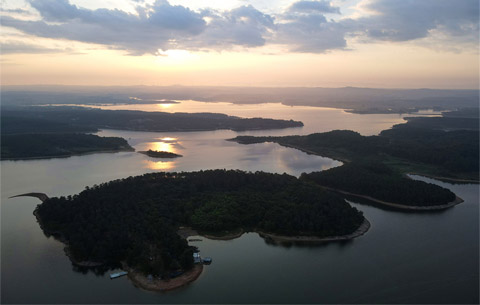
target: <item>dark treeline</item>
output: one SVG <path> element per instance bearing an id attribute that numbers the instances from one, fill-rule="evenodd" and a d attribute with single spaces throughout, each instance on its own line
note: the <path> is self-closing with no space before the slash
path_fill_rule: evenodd
<path id="1" fill-rule="evenodd" d="M 368 196 L 385 201 L 412 206 L 432 206 L 446 204 L 455 200 L 456 196 L 449 190 L 433 184 L 410 179 L 402 175 L 379 162 L 371 161 L 363 162 L 354 162 L 322 172 L 315 172 L 308 174 L 302 174 L 301 178 L 311 180 L 321 185 L 349 192 Z"/>
<path id="2" fill-rule="evenodd" d="M 112 151 L 132 151 L 133 149 L 125 139 L 117 137 L 100 137 L 95 135 L 71 133 L 66 134 L 58 133 L 53 134 L 2 134 L 1 139 L 1 159 L 21 159 L 51 157 L 62 157 L 93 152 Z"/>
<path id="3" fill-rule="evenodd" d="M 77 133 L 94 132 L 98 131 L 98 129 L 86 126 L 79 126 L 73 123 L 67 123 L 57 122 L 45 119 L 32 117 L 12 117 L 2 113 L 1 120 L 1 131 L 2 135 L 7 134 L 18 134 L 45 133 L 43 134 L 52 133 Z"/>
<path id="4" fill-rule="evenodd" d="M 451 118 L 421 118 L 421 125 L 417 119 L 410 120 L 405 124 L 396 125 L 391 129 L 382 131 L 379 136 L 363 136 L 353 131 L 339 130 L 302 136 L 267 137 L 240 136 L 232 140 L 243 144 L 273 142 L 344 161 L 345 165 L 325 171 L 303 175 L 302 177 L 310 179 L 322 185 L 353 193 L 360 194 L 395 203 L 417 206 L 445 204 L 454 200 L 456 195 L 441 187 L 406 178 L 404 174 L 410 172 L 423 173 L 428 175 L 478 180 L 479 168 L 479 130 L 470 130 L 471 122 L 466 120 L 463 124 L 456 120 L 457 127 L 462 129 L 448 131 L 437 129 L 443 123 L 450 124 Z"/>
<path id="5" fill-rule="evenodd" d="M 459 115 L 467 115 L 460 112 L 456 113 L 449 114 L 444 117 L 410 117 L 406 118 L 408 121 L 408 126 L 411 127 L 423 128 L 445 130 L 459 130 L 463 129 L 470 130 L 479 130 L 479 125 L 480 121 L 478 117 L 462 117 Z"/>
<path id="6" fill-rule="evenodd" d="M 37 206 L 36 212 L 45 233 L 60 236 L 68 245 L 72 257 L 79 261 L 98 261 L 106 263 L 117 263 L 125 260 L 128 265 L 146 273 L 161 274 L 180 268 L 187 269 L 192 266 L 192 249 L 175 233 L 180 225 L 187 225 L 204 232 L 219 232 L 239 229 L 256 230 L 287 235 L 312 235 L 320 237 L 349 234 L 355 231 L 364 220 L 363 215 L 338 196 L 323 190 L 314 184 L 285 174 L 247 173 L 241 171 L 210 170 L 190 173 L 157 173 L 117 180 L 87 188 L 78 195 L 50 199 Z"/>
<path id="7" fill-rule="evenodd" d="M 420 163 L 436 167 L 438 171 L 446 176 L 471 177 L 478 177 L 479 167 L 479 130 L 467 130 L 462 128 L 469 128 L 471 124 L 467 122 L 457 125 L 463 129 L 449 131 L 441 130 L 431 127 L 439 124 L 438 118 L 422 118 L 423 126 L 431 126 L 420 128 L 417 120 L 410 120 L 405 124 L 396 125 L 391 129 L 382 131 L 379 136 L 363 136 L 355 132 L 346 130 L 337 130 L 329 132 L 313 134 L 304 136 L 268 137 L 240 136 L 232 140 L 243 144 L 258 143 L 269 141 L 310 151 L 325 156 L 350 161 L 355 161 L 367 159 L 387 160 L 391 157 L 399 158 L 407 162 Z"/>
<path id="8" fill-rule="evenodd" d="M 383 146 L 378 148 L 378 150 L 389 155 L 411 161 L 434 165 L 441 167 L 447 173 L 466 173 L 478 178 L 479 164 L 479 134 L 478 130 L 458 130 L 448 131 L 415 127 L 411 127 L 410 124 L 395 125 L 392 129 L 382 131 L 378 137 L 388 139 L 388 145 Z"/>
<path id="9" fill-rule="evenodd" d="M 179 131 L 208 130 L 229 129 L 238 131 L 243 130 L 276 129 L 295 127 L 300 127 L 304 124 L 298 121 L 257 118 L 241 118 L 222 114 L 210 113 L 174 113 L 133 111 L 125 110 L 104 110 L 79 107 L 59 107 L 27 107 L 17 108 L 5 107 L 2 111 L 2 116 L 6 116 L 27 119 L 40 119 L 61 124 L 80 126 L 84 128 L 95 129 L 107 128 L 114 129 L 144 131 Z"/>

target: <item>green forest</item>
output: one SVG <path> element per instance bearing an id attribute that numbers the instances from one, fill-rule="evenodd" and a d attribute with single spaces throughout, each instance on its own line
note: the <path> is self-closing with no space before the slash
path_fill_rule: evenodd
<path id="1" fill-rule="evenodd" d="M 281 175 L 261 172 L 249 173 L 237 170 L 209 170 L 189 173 L 156 173 L 127 178 L 89 187 L 77 195 L 49 199 L 37 206 L 35 213 L 46 235 L 55 235 L 67 244 L 73 259 L 79 261 L 99 261 L 107 264 L 125 261 L 129 266 L 148 274 L 161 275 L 177 269 L 188 269 L 192 267 L 192 249 L 177 233 L 179 226 L 190 226 L 201 232 L 215 233 L 241 229 L 245 231 L 260 231 L 285 235 L 303 235 L 323 237 L 349 234 L 355 231 L 364 220 L 363 214 L 335 194 L 324 190 L 313 183 L 285 174 Z"/>

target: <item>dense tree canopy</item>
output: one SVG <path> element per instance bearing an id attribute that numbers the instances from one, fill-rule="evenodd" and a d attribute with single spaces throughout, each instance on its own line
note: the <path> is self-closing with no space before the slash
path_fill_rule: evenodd
<path id="1" fill-rule="evenodd" d="M 302 175 L 302 179 L 312 180 L 319 184 L 336 189 L 340 189 L 352 193 L 364 195 L 385 201 L 411 206 L 432 206 L 446 204 L 455 200 L 456 195 L 449 190 L 433 184 L 410 179 L 398 173 L 381 163 L 369 160 L 369 161 L 348 163 L 340 167 L 334 168 L 327 171 L 317 172 Z"/>
<path id="2" fill-rule="evenodd" d="M 175 233 L 180 225 L 187 225 L 201 231 L 212 233 L 238 229 L 262 231 L 287 235 L 313 235 L 321 237 L 350 234 L 356 230 L 364 219 L 362 214 L 338 196 L 323 190 L 316 185 L 285 174 L 281 175 L 261 172 L 252 173 L 230 170 L 211 170 L 189 173 L 157 173 L 117 180 L 87 188 L 78 195 L 49 199 L 38 206 L 36 212 L 45 233 L 60 235 L 69 244 L 70 252 L 77 261 L 124 262 L 145 272 L 158 274 L 179 268 L 188 269 L 191 265 L 191 248 Z"/>
<path id="3" fill-rule="evenodd" d="M 285 120 L 262 118 L 242 118 L 215 113 L 178 113 L 156 112 L 133 111 L 127 110 L 106 110 L 78 107 L 53 106 L 55 107 L 9 107 L 2 109 L 2 117 L 9 117 L 18 120 L 23 120 L 27 125 L 29 120 L 42 120 L 47 121 L 51 124 L 67 125 L 71 128 L 98 129 L 112 129 L 146 131 L 182 131 L 227 129 L 236 130 L 244 130 L 277 129 L 303 126 L 302 122 L 290 120 Z"/>
<path id="4" fill-rule="evenodd" d="M 61 157 L 94 152 L 117 151 L 130 151 L 134 150 L 125 139 L 117 137 L 100 137 L 95 135 L 71 133 L 65 134 L 59 132 L 54 134 L 22 134 L 2 135 L 1 140 L 1 159 L 14 159 L 50 157 Z"/>

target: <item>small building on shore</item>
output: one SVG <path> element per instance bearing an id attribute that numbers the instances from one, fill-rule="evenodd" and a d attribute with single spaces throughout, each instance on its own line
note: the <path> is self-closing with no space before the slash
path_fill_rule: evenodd
<path id="1" fill-rule="evenodd" d="M 193 253 L 194 264 L 198 264 L 202 263 L 202 261 L 201 257 L 199 253 Z"/>

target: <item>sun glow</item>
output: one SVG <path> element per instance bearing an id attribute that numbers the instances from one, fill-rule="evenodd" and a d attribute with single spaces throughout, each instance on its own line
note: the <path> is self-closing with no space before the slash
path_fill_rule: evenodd
<path id="1" fill-rule="evenodd" d="M 162 104 L 157 104 L 157 107 L 164 109 L 172 108 L 171 107 L 175 104 L 169 103 L 166 103 Z"/>

